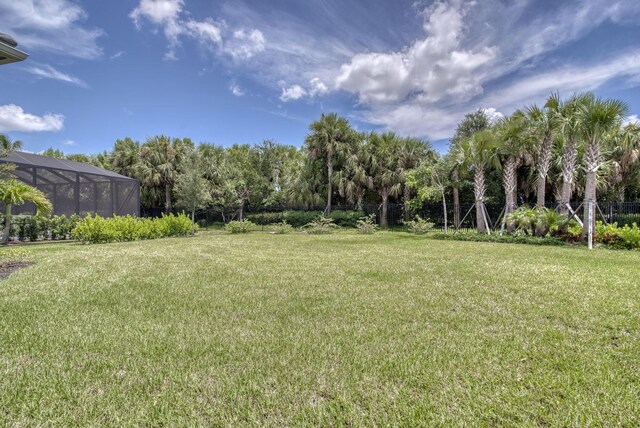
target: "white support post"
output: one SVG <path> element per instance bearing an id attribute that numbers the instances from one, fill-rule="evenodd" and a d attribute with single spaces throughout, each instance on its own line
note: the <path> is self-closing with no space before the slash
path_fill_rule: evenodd
<path id="1" fill-rule="evenodd" d="M 593 206 L 593 201 L 589 201 L 588 204 L 588 247 L 590 250 L 593 249 L 593 217 L 594 213 Z"/>

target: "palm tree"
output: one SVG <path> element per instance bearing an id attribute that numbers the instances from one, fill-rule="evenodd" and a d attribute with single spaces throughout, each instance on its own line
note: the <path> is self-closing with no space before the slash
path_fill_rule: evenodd
<path id="1" fill-rule="evenodd" d="M 352 204 L 356 204 L 357 209 L 361 210 L 365 189 L 373 187 L 373 183 L 367 167 L 370 162 L 369 157 L 370 157 L 365 135 L 361 133 L 354 133 L 354 138 L 351 139 L 349 143 L 343 146 L 340 156 L 344 160 L 342 170 L 334 172 L 333 181 L 341 197 L 345 198 L 348 203 Z"/>
<path id="2" fill-rule="evenodd" d="M 555 114 L 559 130 L 562 136 L 562 149 L 560 157 L 562 172 L 562 186 L 559 199 L 560 211 L 566 213 L 572 197 L 575 175 L 578 162 L 578 158 L 580 138 L 580 124 L 578 118 L 578 112 L 581 105 L 583 105 L 593 98 L 593 94 L 589 93 L 575 94 L 566 101 L 557 103 L 553 107 L 553 113 Z"/>
<path id="3" fill-rule="evenodd" d="M 514 115 L 498 122 L 495 126 L 494 130 L 496 138 L 496 149 L 502 163 L 503 179 L 503 183 L 505 195 L 505 216 L 514 211 L 517 207 L 517 200 L 516 196 L 517 192 L 518 178 L 517 174 L 518 168 L 531 158 L 529 151 L 531 146 L 525 127 L 525 122 L 522 116 L 518 115 Z M 513 226 L 509 225 L 510 230 L 513 230 Z"/>
<path id="4" fill-rule="evenodd" d="M 381 134 L 373 132 L 368 137 L 371 158 L 370 159 L 370 171 L 374 187 L 382 199 L 382 208 L 380 224 L 382 228 L 388 227 L 388 201 L 390 196 L 397 196 L 401 193 L 402 187 L 405 181 L 405 172 L 401 165 L 399 154 L 401 146 L 400 138 L 393 133 L 389 132 Z"/>
<path id="5" fill-rule="evenodd" d="M 475 133 L 469 138 L 462 141 L 458 147 L 457 154 L 457 162 L 464 168 L 468 168 L 472 169 L 474 177 L 474 189 L 477 227 L 479 233 L 483 233 L 488 232 L 487 225 L 487 220 L 484 214 L 484 199 L 486 190 L 485 177 L 485 171 L 490 166 L 500 167 L 497 162 L 496 139 L 493 132 L 489 130 L 483 130 Z"/>
<path id="6" fill-rule="evenodd" d="M 593 96 L 578 109 L 580 133 L 585 145 L 585 151 L 583 165 L 586 174 L 584 199 L 585 205 L 583 226 L 583 239 L 587 236 L 588 225 L 590 220 L 595 227 L 595 214 L 589 219 L 588 203 L 596 202 L 597 175 L 603 164 L 602 148 L 606 142 L 607 136 L 620 125 L 622 120 L 628 112 L 628 107 L 625 102 L 615 99 L 603 99 Z"/>
<path id="7" fill-rule="evenodd" d="M 165 201 L 165 213 L 170 213 L 172 209 L 172 190 L 178 175 L 178 166 L 188 148 L 193 149 L 192 144 L 186 143 L 179 139 L 172 139 L 163 135 L 149 138 L 140 149 L 138 161 L 133 165 L 132 170 L 135 175 L 147 186 L 158 187 L 164 189 Z"/>
<path id="8" fill-rule="evenodd" d="M 325 115 L 323 112 L 319 120 L 313 122 L 310 126 L 310 134 L 306 137 L 305 142 L 308 148 L 309 154 L 312 158 L 324 157 L 326 159 L 327 177 L 327 202 L 325 214 L 329 214 L 331 210 L 333 189 L 332 184 L 334 157 L 341 148 L 351 137 L 353 131 L 346 118 L 339 117 L 336 113 L 332 113 Z"/>
<path id="9" fill-rule="evenodd" d="M 546 181 L 549 170 L 551 166 L 553 147 L 553 134 L 556 124 L 556 118 L 553 112 L 557 110 L 560 99 L 558 93 L 553 93 L 547 100 L 543 108 L 533 105 L 526 108 L 524 113 L 528 120 L 531 131 L 537 140 L 536 166 L 537 174 L 537 200 L 536 205 L 544 208 L 546 200 Z"/>
<path id="10" fill-rule="evenodd" d="M 7 157 L 11 153 L 21 149 L 23 145 L 21 141 L 13 140 L 4 134 L 0 134 L 0 158 Z M 2 163 L 0 166 L 0 179 L 7 179 L 11 177 L 13 172 L 15 168 L 15 165 L 7 163 Z"/>
<path id="11" fill-rule="evenodd" d="M 0 202 L 5 203 L 5 223 L 3 239 L 3 244 L 7 246 L 9 237 L 11 224 L 13 206 L 17 206 L 22 205 L 26 202 L 30 202 L 34 204 L 36 208 L 36 215 L 47 215 L 51 213 L 52 209 L 52 205 L 41 191 L 18 180 L 12 179 L 0 181 Z"/>
<path id="12" fill-rule="evenodd" d="M 123 140 L 118 139 L 115 144 L 111 156 L 111 168 L 116 172 L 123 175 L 131 177 L 133 176 L 134 165 L 139 161 L 140 151 L 140 144 L 128 137 Z"/>
<path id="13" fill-rule="evenodd" d="M 613 140 L 614 146 L 611 154 L 614 172 L 612 181 L 617 187 L 619 202 L 624 202 L 627 185 L 631 182 L 630 179 L 635 171 L 640 165 L 640 127 L 636 124 L 629 124 L 619 131 Z"/>

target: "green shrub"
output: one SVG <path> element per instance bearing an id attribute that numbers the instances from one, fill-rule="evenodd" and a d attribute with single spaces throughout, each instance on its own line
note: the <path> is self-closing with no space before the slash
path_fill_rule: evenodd
<path id="1" fill-rule="evenodd" d="M 269 225 L 282 222 L 284 217 L 282 212 L 266 212 L 262 213 L 255 213 L 246 215 L 245 218 L 250 221 L 257 225 Z"/>
<path id="2" fill-rule="evenodd" d="M 244 233 L 248 233 L 256 229 L 256 225 L 252 222 L 248 220 L 242 221 L 232 221 L 228 222 L 225 226 L 225 230 L 233 234 Z"/>
<path id="3" fill-rule="evenodd" d="M 363 218 L 357 221 L 356 228 L 360 234 L 373 234 L 377 231 L 378 227 L 376 223 L 376 218 L 375 214 L 372 214 Z"/>
<path id="4" fill-rule="evenodd" d="M 567 223 L 568 219 L 565 215 L 559 213 L 552 209 L 546 208 L 535 208 L 533 209 L 523 206 L 505 216 L 504 221 L 509 226 L 515 227 L 516 231 L 522 232 L 526 235 L 534 235 L 538 231 L 541 236 L 553 235 L 557 234 L 561 225 Z"/>
<path id="5" fill-rule="evenodd" d="M 272 224 L 270 227 L 271 233 L 276 234 L 285 234 L 289 233 L 293 231 L 293 227 L 286 222 L 287 221 L 281 221 L 283 222 Z"/>
<path id="6" fill-rule="evenodd" d="M 148 239 L 153 239 L 172 236 L 184 236 L 191 233 L 191 220 L 185 213 L 177 215 L 164 215 L 160 218 L 138 218 L 131 216 L 116 216 L 109 218 L 104 218 L 98 215 L 94 216 L 88 216 L 78 222 L 71 234 L 73 238 L 86 243 L 97 243 L 120 242 Z"/>
<path id="7" fill-rule="evenodd" d="M 338 226 L 348 228 L 352 228 L 356 227 L 358 222 L 365 214 L 361 211 L 346 211 L 336 210 L 329 213 L 329 218 L 333 219 L 335 224 Z"/>
<path id="8" fill-rule="evenodd" d="M 306 233 L 313 234 L 331 234 L 336 227 L 339 227 L 333 223 L 333 219 L 326 217 L 320 217 L 309 223 L 304 226 L 306 229 Z"/>
<path id="9" fill-rule="evenodd" d="M 438 232 L 431 235 L 431 238 L 441 240 L 450 240 L 463 241 L 482 242 L 505 243 L 527 244 L 534 245 L 546 245 L 557 246 L 565 245 L 567 244 L 560 239 L 555 237 L 536 237 L 525 235 L 515 235 L 505 234 L 501 236 L 498 233 L 489 235 L 485 234 L 480 234 L 476 232 L 463 232 L 449 233 L 447 234 Z"/>
<path id="10" fill-rule="evenodd" d="M 604 225 L 600 222 L 597 222 L 594 237 L 595 241 L 609 248 L 617 249 L 640 250 L 640 229 L 635 222 L 631 226 L 627 225 L 620 227 L 615 223 L 608 225 Z"/>
<path id="11" fill-rule="evenodd" d="M 429 222 L 416 215 L 415 220 L 411 221 L 405 221 L 404 223 L 408 228 L 408 232 L 418 235 L 422 235 L 427 233 L 433 229 L 435 223 Z"/>
<path id="12" fill-rule="evenodd" d="M 322 211 L 285 211 L 283 214 L 283 220 L 292 226 L 296 228 L 301 228 L 319 218 L 323 216 Z"/>

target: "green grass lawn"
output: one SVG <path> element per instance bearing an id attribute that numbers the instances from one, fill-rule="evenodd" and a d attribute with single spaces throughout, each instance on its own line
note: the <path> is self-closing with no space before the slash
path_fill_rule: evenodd
<path id="1" fill-rule="evenodd" d="M 245 236 L 206 233 L 198 237 L 102 245 L 55 244 L 9 249 L 36 263 L 0 282 L 0 426 L 436 426 L 640 426 L 640 253 L 576 248 L 437 241 L 395 232 L 368 236 L 344 233 L 326 236 L 250 234 Z"/>

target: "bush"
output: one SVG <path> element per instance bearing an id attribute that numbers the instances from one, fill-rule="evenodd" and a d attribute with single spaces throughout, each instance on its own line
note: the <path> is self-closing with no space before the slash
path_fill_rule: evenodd
<path id="1" fill-rule="evenodd" d="M 427 233 L 433 229 L 435 223 L 429 222 L 416 215 L 415 220 L 411 221 L 405 221 L 404 224 L 408 226 L 408 231 L 414 234 L 418 235 L 422 235 Z"/>
<path id="2" fill-rule="evenodd" d="M 283 214 L 283 220 L 292 226 L 296 228 L 301 228 L 319 218 L 323 216 L 322 211 L 285 211 Z"/>
<path id="3" fill-rule="evenodd" d="M 506 215 L 504 220 L 507 225 L 515 227 L 516 230 L 527 235 L 532 235 L 536 234 L 536 230 L 539 231 L 540 236 L 556 235 L 561 225 L 567 223 L 568 219 L 565 215 L 559 213 L 552 209 L 544 208 L 536 208 L 532 209 L 527 207 L 521 207 L 516 210 Z"/>
<path id="4" fill-rule="evenodd" d="M 269 225 L 282 222 L 284 217 L 282 212 L 266 212 L 262 213 L 255 213 L 246 215 L 245 219 L 252 222 L 257 225 Z"/>
<path id="5" fill-rule="evenodd" d="M 333 219 L 326 217 L 321 217 L 303 226 L 307 229 L 306 232 L 310 234 L 331 234 L 336 227 L 339 227 L 333 223 Z"/>
<path id="6" fill-rule="evenodd" d="M 631 226 L 627 225 L 620 227 L 615 223 L 608 225 L 604 225 L 600 222 L 597 222 L 596 228 L 594 237 L 595 241 L 600 243 L 608 248 L 617 249 L 640 250 L 640 229 L 635 222 Z"/>
<path id="7" fill-rule="evenodd" d="M 98 215 L 94 216 L 88 216 L 79 221 L 71 233 L 73 238 L 85 243 L 99 243 L 120 242 L 176 236 L 184 236 L 191 233 L 191 220 L 185 213 L 177 215 L 164 215 L 160 218 L 147 219 L 130 216 L 116 216 L 109 218 L 104 218 Z"/>
<path id="8" fill-rule="evenodd" d="M 556 246 L 567 245 L 561 239 L 553 237 L 536 237 L 524 235 L 513 235 L 505 234 L 501 236 L 498 234 L 493 234 L 489 235 L 485 234 L 480 234 L 476 232 L 459 232 L 446 234 L 438 232 L 431 235 L 431 238 L 441 240 L 469 241 L 476 242 L 510 243 L 537 245 L 547 245 Z"/>
<path id="9" fill-rule="evenodd" d="M 233 234 L 244 233 L 248 233 L 251 231 L 256 229 L 256 225 L 252 222 L 248 220 L 242 221 L 231 221 L 225 225 L 225 230 Z"/>
<path id="10" fill-rule="evenodd" d="M 359 220 L 358 221 L 356 227 L 360 234 L 373 234 L 377 231 L 378 227 L 376 223 L 376 217 L 374 213 L 370 215 L 365 217 Z"/>
<path id="11" fill-rule="evenodd" d="M 329 214 L 329 218 L 333 219 L 335 224 L 338 226 L 348 228 L 352 228 L 356 227 L 358 222 L 365 214 L 361 211 L 345 211 L 337 210 L 333 211 Z"/>
<path id="12" fill-rule="evenodd" d="M 273 224 L 270 228 L 271 232 L 271 233 L 278 234 L 285 234 L 289 233 L 293 231 L 293 227 L 286 222 L 287 221 L 281 221 L 283 222 Z"/>

